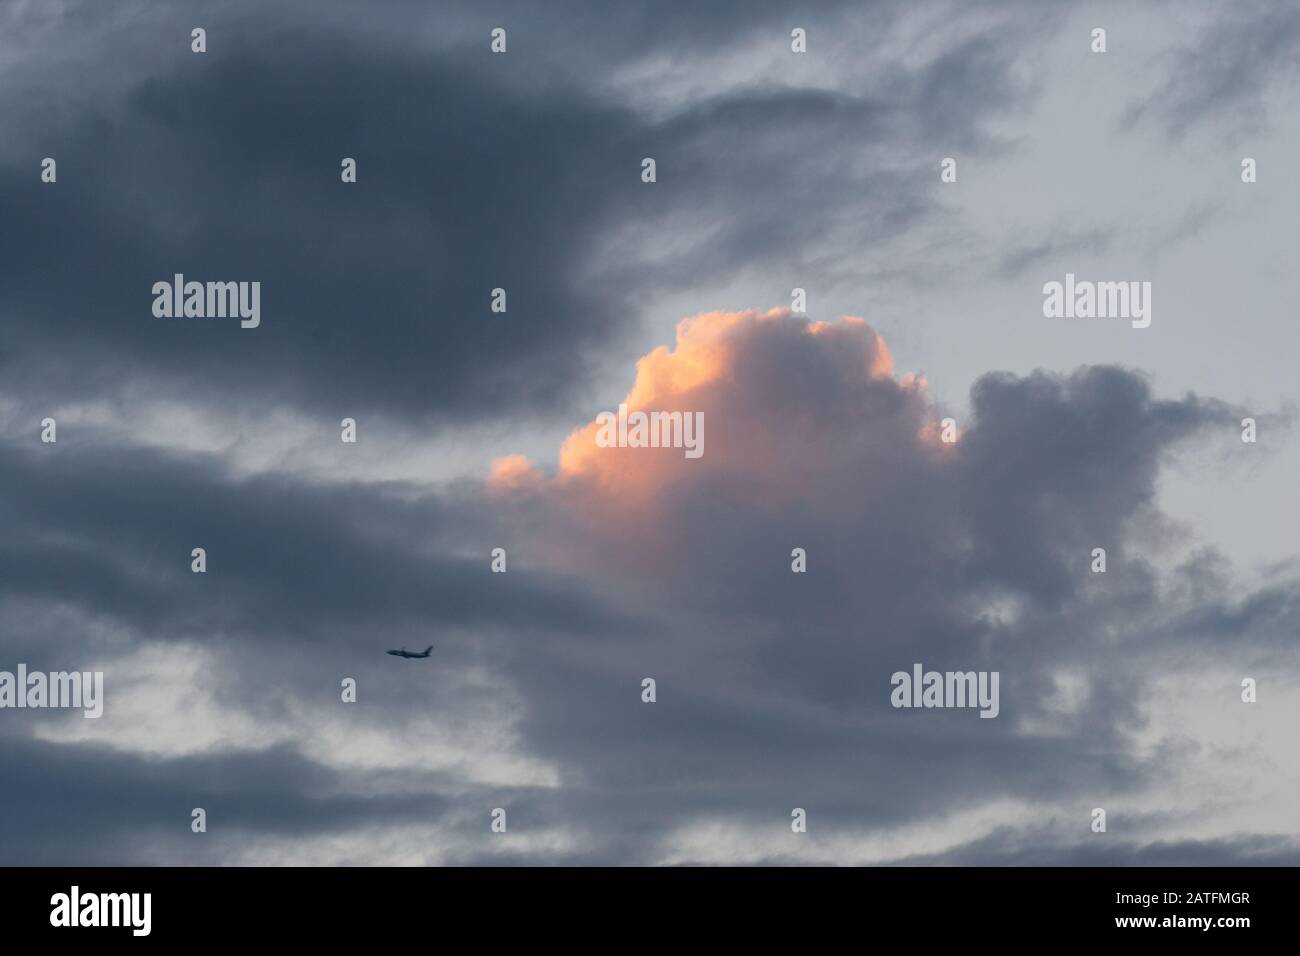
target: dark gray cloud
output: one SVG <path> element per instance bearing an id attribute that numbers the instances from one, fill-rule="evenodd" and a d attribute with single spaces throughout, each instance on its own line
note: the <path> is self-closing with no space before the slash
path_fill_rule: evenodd
<path id="1" fill-rule="evenodd" d="M 832 229 L 865 244 L 895 236 L 933 210 L 910 150 L 934 139 L 973 150 L 986 140 L 980 121 L 1029 93 L 1010 79 L 1007 48 L 989 38 L 970 40 L 868 96 L 772 87 L 726 93 L 655 118 L 578 84 L 550 31 L 527 32 L 536 13 L 523 8 L 514 48 L 504 58 L 467 47 L 435 52 L 400 41 L 398 8 L 373 32 L 237 3 L 216 13 L 207 55 L 190 54 L 186 14 L 178 10 L 102 28 L 106 43 L 133 51 L 119 77 L 77 93 L 16 68 L 9 101 L 28 148 L 7 150 L 0 168 L 5 319 L 0 346 L 5 377 L 29 399 L 95 398 L 127 385 L 232 408 L 290 404 L 330 417 L 372 410 L 443 422 L 542 412 L 563 401 L 591 364 L 593 348 L 634 330 L 646 288 L 763 266 Z M 197 280 L 261 281 L 263 325 L 243 331 L 232 321 L 153 318 L 151 286 L 178 273 Z M 644 17 L 614 13 L 602 32 L 659 44 L 677 56 L 714 42 L 734 15 L 714 9 L 679 20 L 667 16 L 643 38 Z M 886 140 L 907 153 L 867 172 L 854 160 L 828 178 L 827 158 L 875 150 Z M 613 230 L 639 221 L 643 238 L 604 256 Z M 650 189 L 638 180 L 642 156 L 658 158 L 660 182 Z M 38 182 L 39 160 L 49 154 L 60 162 L 56 187 Z M 359 183 L 338 182 L 344 156 L 359 160 Z M 508 292 L 507 316 L 488 311 L 492 288 Z M 748 11 L 745 36 L 765 23 L 758 11 Z M 698 223 L 709 223 L 707 240 L 684 239 Z"/>
<path id="2" fill-rule="evenodd" d="M 305 758 L 291 748 L 192 756 L 162 760 L 110 752 L 88 745 L 49 745 L 0 735 L 0 750 L 7 765 L 23 768 L 22 783 L 4 794 L 1 833 L 6 847 L 5 864 L 72 866 L 119 864 L 126 860 L 174 859 L 201 864 L 219 863 L 239 839 L 257 839 L 262 836 L 297 837 L 341 832 L 376 820 L 411 825 L 446 818 L 449 802 L 434 790 L 399 795 L 354 795 L 341 789 L 338 772 Z M 190 830 L 193 808 L 204 808 L 211 824 L 208 833 L 196 834 Z"/>
<path id="3" fill-rule="evenodd" d="M 43 446 L 38 454 L 11 447 L 0 449 L 6 481 L 6 541 L 0 548 L 0 594 L 46 600 L 110 614 L 145 637 L 168 640 L 212 632 L 256 636 L 275 631 L 278 641 L 319 643 L 350 639 L 383 608 L 384 628 L 373 640 L 417 640 L 446 626 L 506 627 L 536 622 L 560 628 L 628 627 L 628 623 L 585 595 L 567 592 L 543 572 L 520 567 L 511 578 L 510 602 L 502 602 L 495 579 L 485 574 L 494 540 L 462 527 L 454 497 L 404 500 L 391 488 L 341 485 L 314 486 L 269 476 L 240 480 L 227 476 L 215 458 L 180 461 L 165 454 L 98 447 L 78 450 L 71 432 L 56 446 Z M 205 548 L 209 571 L 203 577 L 190 572 L 191 551 Z"/>
<path id="4" fill-rule="evenodd" d="M 495 88 L 490 70 L 393 51 L 369 50 L 349 39 L 279 31 L 222 39 L 208 56 L 168 63 L 128 92 L 123 103 L 97 104 L 43 130 L 42 143 L 60 162 L 59 183 L 44 189 L 32 174 L 40 155 L 4 169 L 6 323 L 2 350 L 11 382 L 61 396 L 100 392 L 123 378 L 169 382 L 174 390 L 209 402 L 292 402 L 328 411 L 379 408 L 423 415 L 489 415 L 504 408 L 554 402 L 584 363 L 584 347 L 608 336 L 617 299 L 574 274 L 591 249 L 596 225 L 631 199 L 637 180 L 636 121 L 619 110 L 542 95 L 525 96 Z M 247 331 L 227 320 L 153 319 L 151 286 L 179 272 L 191 279 L 261 281 L 263 325 Z M 351 188 L 338 182 L 342 156 L 358 158 L 359 182 Z M 487 311 L 494 287 L 508 289 L 509 317 Z"/>

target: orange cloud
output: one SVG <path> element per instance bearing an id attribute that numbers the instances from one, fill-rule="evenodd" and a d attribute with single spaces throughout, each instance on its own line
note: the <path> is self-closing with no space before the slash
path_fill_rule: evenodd
<path id="1" fill-rule="evenodd" d="M 505 492 L 527 490 L 540 484 L 542 477 L 540 473 L 524 455 L 510 454 L 497 459 L 491 465 L 488 480 L 489 490 L 500 493 Z"/>
<path id="2" fill-rule="evenodd" d="M 621 523 L 635 505 L 636 519 L 644 524 L 676 489 L 711 483 L 727 486 L 736 497 L 770 507 L 818 493 L 819 484 L 847 468 L 861 454 L 864 442 L 913 443 L 924 429 L 924 381 L 913 376 L 895 380 L 893 360 L 883 340 L 862 317 L 846 316 L 835 322 L 809 321 L 784 308 L 767 311 L 708 312 L 685 319 L 677 325 L 674 347 L 659 347 L 637 361 L 635 379 L 624 401 L 628 412 L 703 413 L 704 455 L 689 459 L 680 448 L 600 447 L 598 418 L 571 433 L 561 446 L 556 477 L 547 481 L 523 456 L 511 455 L 494 462 L 488 484 L 494 492 L 541 491 L 563 496 L 602 521 Z"/>

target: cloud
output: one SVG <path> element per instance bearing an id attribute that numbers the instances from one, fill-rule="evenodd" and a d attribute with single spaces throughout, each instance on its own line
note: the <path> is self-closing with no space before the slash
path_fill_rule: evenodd
<path id="1" fill-rule="evenodd" d="M 676 343 L 643 356 L 624 400 L 631 408 L 702 410 L 708 423 L 705 456 L 689 460 L 677 449 L 595 448 L 592 422 L 564 441 L 553 469 L 505 456 L 485 482 L 428 489 L 235 477 L 206 455 L 123 454 L 88 443 L 6 451 L 5 471 L 27 503 L 7 542 L 5 644 L 35 667 L 74 666 L 89 637 L 108 679 L 103 727 L 31 726 L 40 743 L 9 738 L 20 762 L 52 767 L 93 740 L 208 793 L 198 768 L 286 751 L 339 796 L 315 826 L 288 826 L 256 809 L 264 799 L 305 800 L 298 777 L 227 774 L 218 795 L 240 809 L 212 859 L 253 859 L 252 833 L 274 834 L 277 860 L 346 860 L 360 832 L 389 833 L 417 793 L 446 807 L 449 835 L 505 804 L 534 838 L 510 849 L 454 838 L 429 858 L 466 861 L 672 862 L 726 859 L 885 862 L 918 852 L 999 855 L 973 839 L 1012 824 L 1047 854 L 1033 829 L 1074 827 L 1074 816 L 1108 799 L 1154 820 L 1171 807 L 1162 779 L 1204 779 L 1213 764 L 1147 705 L 1188 643 L 1229 632 L 1271 679 L 1293 667 L 1270 633 L 1297 606 L 1295 581 L 1284 575 L 1244 593 L 1219 561 L 1181 559 L 1182 538 L 1154 505 L 1161 465 L 1180 443 L 1232 423 L 1233 409 L 1201 398 L 1157 399 L 1141 377 L 1116 367 L 980 379 L 955 445 L 935 440 L 936 409 L 921 378 L 896 370 L 883 339 L 860 317 L 817 322 L 780 310 L 703 313 L 679 323 Z M 1001 715 L 891 709 L 889 675 L 918 661 L 934 669 L 997 670 L 1002 676 Z M 1177 841 L 1221 834 L 1222 808 L 1185 807 L 1158 832 Z M 106 821 L 106 858 L 134 859 L 147 819 Z M 790 848 L 785 817 L 797 805 L 840 835 Z M 430 634 L 436 650 L 426 670 L 395 664 L 380 650 Z M 28 806 L 24 830 L 52 833 L 65 810 Z M 188 548 L 201 539 L 210 549 L 207 575 L 188 573 Z M 15 860 L 68 858 L 27 841 L 10 851 Z M 358 679 L 359 711 L 337 702 L 342 675 Z M 1206 704 L 1237 691 L 1174 681 Z M 490 572 L 488 550 L 507 548 L 509 573 Z M 1094 546 L 1108 548 L 1107 574 L 1089 572 Z M 808 573 L 791 573 L 792 548 L 807 549 Z M 140 784 L 131 762 L 118 765 L 121 789 Z M 656 678 L 658 702 L 640 702 L 641 679 Z M 70 793 L 95 786 L 96 764 Z M 1220 798 L 1235 814 L 1249 794 Z M 146 713 L 173 733 L 150 732 Z M 93 495 L 77 478 L 94 471 Z"/>
<path id="2" fill-rule="evenodd" d="M 857 392 L 889 378 L 893 362 L 882 339 L 860 318 L 847 317 L 837 324 L 792 320 L 788 308 L 766 312 L 706 313 L 679 323 L 675 349 L 660 347 L 638 360 L 635 382 L 623 402 L 629 412 L 675 411 L 703 415 L 705 425 L 721 426 L 698 460 L 685 457 L 679 449 L 600 448 L 597 443 L 598 420 L 571 434 L 559 452 L 558 480 L 565 485 L 593 485 L 621 496 L 654 491 L 670 481 L 751 470 L 750 481 L 790 482 L 774 453 L 785 427 L 802 416 L 814 412 L 827 395 L 807 392 L 798 368 L 794 389 L 785 386 L 791 381 L 791 365 L 816 367 L 823 391 Z M 820 456 L 809 460 L 810 471 L 819 471 Z M 848 395 L 836 395 L 833 402 L 849 402 Z"/>
<path id="3" fill-rule="evenodd" d="M 597 448 L 594 421 L 571 434 L 550 477 L 515 457 L 499 467 L 490 483 L 530 515 L 526 549 L 542 546 L 567 569 L 655 621 L 654 644 L 573 639 L 565 681 L 603 686 L 585 695 L 538 696 L 527 728 L 540 751 L 587 766 L 605 786 L 622 788 L 651 774 L 691 820 L 717 812 L 736 824 L 759 806 L 818 804 L 839 823 L 885 828 L 1010 800 L 1034 806 L 1070 798 L 1086 803 L 1100 793 L 1137 800 L 1189 754 L 1137 745 L 1133 731 L 1154 724 L 1156 741 L 1176 732 L 1143 705 L 1181 647 L 1205 633 L 1185 616 L 1235 606 L 1239 595 L 1196 587 L 1197 565 L 1178 563 L 1182 534 L 1154 506 L 1160 467 L 1181 443 L 1234 425 L 1234 409 L 1202 398 L 1156 399 L 1142 377 L 1115 367 L 1081 368 L 1070 375 L 989 373 L 976 384 L 958 444 L 942 447 L 930 427 L 940 417 L 917 377 L 895 375 L 883 341 L 862 319 L 814 322 L 778 311 L 700 314 L 679 324 L 676 346 L 645 355 L 626 399 L 629 408 L 702 409 L 708 422 L 709 450 L 695 462 L 670 449 Z M 964 714 L 902 714 L 887 705 L 889 674 L 918 660 L 938 669 L 997 669 L 1003 678 L 1003 715 L 996 721 L 963 721 Z M 640 675 L 655 675 L 664 701 L 645 715 L 609 695 L 619 681 L 630 696 Z M 1284 673 L 1295 663 L 1265 651 L 1271 626 L 1263 616 L 1241 636 Z M 1110 565 L 1105 576 L 1090 571 L 1092 548 L 1106 547 Z M 790 573 L 791 548 L 807 549 L 809 574 Z M 573 726 L 592 727 L 579 746 L 566 732 Z M 1279 607 L 1261 590 L 1246 602 Z M 713 794 L 727 792 L 728 809 L 717 810 Z M 872 793 L 869 810 L 855 804 L 859 792 Z M 1279 585 L 1281 594 L 1296 594 L 1294 579 Z"/>
<path id="4" fill-rule="evenodd" d="M 1038 339 L 988 301 L 943 296 L 939 315 L 911 293 L 995 276 L 1015 302 L 1027 268 L 1064 255 L 1111 253 L 1116 220 L 1083 218 L 1062 237 L 1036 211 L 1068 165 L 1056 109 L 1044 127 L 1017 129 L 1051 69 L 1065 14 L 1036 5 L 825 5 L 804 13 L 815 55 L 789 54 L 787 4 L 577 5 L 571 18 L 530 3 L 505 5 L 512 52 L 493 58 L 477 5 L 385 4 L 359 32 L 345 8 L 235 2 L 205 11 L 211 53 L 188 53 L 196 6 L 32 5 L 0 12 L 0 98 L 11 121 L 0 149 L 0 416 L 0 526 L 0 647 L 9 663 L 106 671 L 106 713 L 98 722 L 28 710 L 0 721 L 0 763 L 13 770 L 0 812 L 4 863 L 493 863 L 1279 861 L 1293 856 L 1295 756 L 1279 729 L 1294 725 L 1300 595 L 1294 562 L 1253 579 L 1164 512 L 1161 488 L 1182 454 L 1235 442 L 1242 409 L 1111 363 L 1044 372 Z M 150 284 L 179 270 L 194 278 L 263 280 L 262 328 L 170 323 L 149 316 Z M 1001 672 L 1001 715 L 890 708 L 890 674 L 913 664 Z M 597 413 L 617 406 L 704 414 L 704 453 L 597 446 Z M 783 301 L 798 284 L 816 307 L 869 314 L 824 321 L 733 304 Z M 974 382 L 963 405 L 937 401 L 916 364 L 955 353 L 967 364 L 944 378 L 945 398 Z M 1042 174 L 998 162 L 1026 142 L 1051 144 Z M 1278 46 L 1233 37 L 1230 58 L 1275 62 Z M 469 466 L 449 451 L 453 429 L 491 447 Z M 1263 90 L 1237 67 L 1214 67 L 1209 84 Z M 1148 357 L 1139 350 L 1097 335 L 1090 355 Z M 1113 810 L 1104 844 L 1085 833 L 1095 805 Z M 936 162 L 959 154 L 961 186 L 940 186 Z M 485 825 L 492 807 L 508 807 L 511 833 L 498 841 Z M 430 661 L 396 661 L 383 649 L 431 644 Z M 58 445 L 38 444 L 33 422 L 58 415 Z M 342 416 L 361 416 L 361 444 L 338 443 Z M 1259 705 L 1237 697 L 1245 669 L 1262 680 Z M 57 188 L 34 176 L 42 155 L 60 158 Z M 337 181 L 341 156 L 359 158 L 356 187 Z M 807 840 L 788 830 L 793 806 L 809 809 Z M 210 833 L 189 833 L 191 807 L 210 809 Z M 1229 98 L 1202 90 L 1214 129 Z M 638 182 L 644 155 L 659 158 L 659 182 Z M 495 286 L 508 289 L 508 314 L 487 311 Z M 208 573 L 189 572 L 194 546 L 208 549 Z M 1006 227 L 972 231 L 960 209 Z M 358 703 L 340 701 L 341 678 L 357 680 Z M 807 550 L 808 573 L 791 573 L 792 549 Z M 943 418 L 957 418 L 959 441 L 940 440 Z M 508 551 L 509 572 L 491 572 L 495 547 Z M 1105 575 L 1089 570 L 1094 547 L 1108 553 Z M 657 679 L 657 703 L 639 697 L 646 676 Z"/>
<path id="5" fill-rule="evenodd" d="M 1294 78 L 1296 57 L 1300 49 L 1300 11 L 1284 0 L 1257 0 L 1234 9 L 1229 17 L 1211 14 L 1203 19 L 1194 38 L 1164 56 L 1164 75 L 1160 83 L 1129 108 L 1124 121 L 1129 127 L 1154 115 L 1171 137 L 1180 138 L 1191 129 L 1215 121 L 1221 134 L 1225 125 L 1240 131 L 1255 131 L 1268 121 L 1268 97 L 1274 85 Z"/>
<path id="6" fill-rule="evenodd" d="M 43 192 L 23 164 L 0 168 L 0 188 L 17 241 L 5 246 L 7 375 L 33 393 L 71 397 L 109 392 L 108 371 L 204 402 L 289 402 L 300 408 L 398 411 L 424 418 L 485 415 L 513 405 L 553 403 L 585 360 L 584 350 L 609 332 L 592 321 L 605 293 L 576 276 L 597 223 L 617 201 L 614 180 L 633 120 L 612 108 L 512 94 L 460 65 L 366 51 L 338 37 L 317 37 L 310 45 L 245 34 L 236 45 L 225 39 L 207 57 L 164 63 L 110 106 L 115 119 L 98 126 L 90 109 L 45 132 L 61 165 L 59 183 Z M 153 319 L 149 309 L 151 285 L 178 272 L 193 280 L 260 280 L 263 324 L 253 332 L 220 320 Z M 496 286 L 509 291 L 509 333 L 487 307 Z M 358 157 L 360 176 L 355 187 L 338 182 L 343 156 Z M 528 176 L 502 158 L 531 156 Z M 68 361 L 87 374 L 64 376 Z"/>
<path id="7" fill-rule="evenodd" d="M 15 13 L 14 34 L 46 45 L 75 19 L 90 74 L 101 72 L 98 48 L 122 51 L 89 93 L 45 82 L 47 66 L 17 54 L 8 65 L 12 136 L 60 161 L 58 184 L 41 184 L 30 149 L 0 149 L 0 196 L 8 226 L 0 267 L 6 289 L 0 363 L 10 388 L 31 404 L 135 398 L 142 389 L 170 404 L 339 416 L 373 412 L 405 422 L 459 427 L 505 415 L 542 415 L 568 406 L 600 350 L 635 330 L 651 290 L 791 261 L 780 236 L 792 227 L 812 245 L 821 234 L 858 242 L 902 235 L 933 211 L 929 190 L 914 179 L 915 151 L 941 128 L 947 140 L 976 151 L 988 140 L 984 119 L 1026 95 L 1001 44 L 970 31 L 892 78 L 886 95 L 767 84 L 709 91 L 658 113 L 639 108 L 644 97 L 578 82 L 568 66 L 576 41 L 521 6 L 517 43 L 505 58 L 411 32 L 428 12 L 404 7 L 363 34 L 314 6 L 268 13 L 261 5 L 235 3 L 212 13 L 208 54 L 189 53 L 190 11 L 133 8 L 119 19 Z M 260 281 L 263 322 L 256 331 L 218 320 L 156 319 L 150 313 L 152 284 L 179 273 L 198 281 Z M 708 45 L 733 23 L 722 11 L 684 12 L 670 27 L 620 13 L 601 24 L 614 46 L 659 42 L 642 56 Z M 784 39 L 781 6 L 746 7 L 747 42 L 764 29 Z M 652 190 L 639 182 L 639 163 L 647 155 L 659 157 L 662 178 Z M 865 151 L 876 158 L 829 171 L 827 156 Z M 359 181 L 348 187 L 338 180 L 344 156 L 359 160 Z M 508 314 L 488 310 L 494 288 L 508 290 Z M 772 203 L 749 203 L 756 190 L 770 193 Z M 821 30 L 832 36 L 838 13 Z"/>

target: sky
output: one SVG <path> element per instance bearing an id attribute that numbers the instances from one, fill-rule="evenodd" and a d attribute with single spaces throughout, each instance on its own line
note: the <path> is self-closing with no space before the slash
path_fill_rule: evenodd
<path id="1" fill-rule="evenodd" d="M 0 670 L 103 672 L 103 711 L 0 708 L 0 863 L 12 865 L 930 865 L 1293 865 L 1299 863 L 1300 563 L 1295 552 L 1297 223 L 1300 219 L 1300 10 L 1294 3 L 594 2 L 173 3 L 0 0 Z M 1000 675 L 999 713 L 893 705 L 893 676 L 914 667 Z M 1044 285 L 1066 279 L 1150 282 L 1150 321 L 1044 315 Z M 259 282 L 260 322 L 154 314 L 155 282 Z M 602 446 L 599 417 L 620 407 L 701 416 L 704 451 Z M 431 646 L 429 660 L 402 660 L 383 651 Z"/>

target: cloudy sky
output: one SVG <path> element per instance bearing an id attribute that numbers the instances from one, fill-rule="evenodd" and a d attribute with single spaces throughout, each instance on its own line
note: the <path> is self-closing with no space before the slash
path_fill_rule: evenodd
<path id="1" fill-rule="evenodd" d="M 18 864 L 1300 863 L 1300 692 L 1296 389 L 1300 118 L 1300 7 L 1280 3 L 608 2 L 169 3 L 0 0 L 0 669 L 103 671 L 105 713 L 0 709 L 0 863 Z M 892 708 L 890 675 L 914 665 L 1000 673 L 1000 713 Z M 596 446 L 595 416 L 618 406 L 703 412 L 706 453 Z M 1152 323 L 1043 316 L 1043 284 L 1065 278 L 1150 281 Z M 153 283 L 187 279 L 261 282 L 261 323 L 153 316 Z M 431 645 L 429 661 L 402 661 L 383 650 Z M 806 549 L 807 573 L 791 573 L 791 549 Z M 491 289 L 507 289 L 507 312 L 491 312 Z M 207 30 L 207 53 L 191 52 L 192 28 Z M 507 53 L 489 50 L 493 28 L 507 30 Z M 940 182 L 943 158 L 957 159 L 957 182 Z M 357 182 L 341 182 L 342 158 L 357 159 Z"/>

